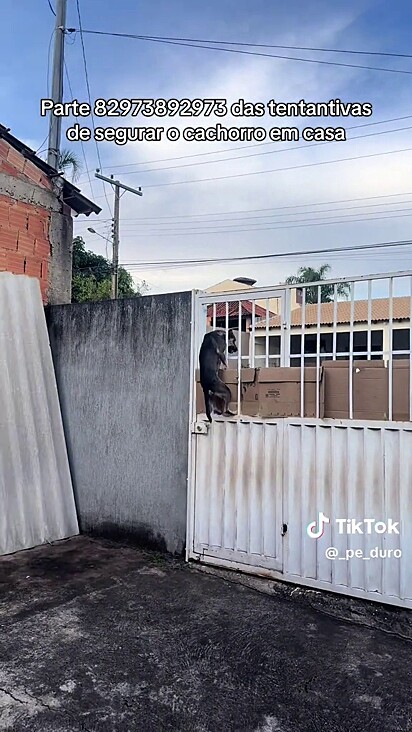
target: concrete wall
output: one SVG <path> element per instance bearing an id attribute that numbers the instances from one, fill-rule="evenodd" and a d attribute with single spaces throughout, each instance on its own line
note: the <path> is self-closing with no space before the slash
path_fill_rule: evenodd
<path id="1" fill-rule="evenodd" d="M 80 525 L 83 531 L 109 537 L 129 539 L 139 544 L 181 553 L 185 543 L 189 402 L 191 293 L 180 293 L 98 303 L 52 306 L 45 309 L 61 402 Z"/>

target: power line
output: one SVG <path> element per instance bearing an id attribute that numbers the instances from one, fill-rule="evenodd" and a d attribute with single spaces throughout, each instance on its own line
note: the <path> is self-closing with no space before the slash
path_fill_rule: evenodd
<path id="1" fill-rule="evenodd" d="M 76 0 L 77 11 L 79 23 L 79 30 L 81 42 L 83 60 L 89 105 L 91 109 L 93 109 L 89 79 L 84 42 L 83 33 L 79 0 Z M 95 140 L 96 151 L 100 169 L 103 170 L 103 167 L 101 161 L 99 148 L 96 138 Z M 104 183 L 102 183 L 104 194 L 109 211 L 112 215 L 112 211 L 110 203 L 108 199 L 106 189 Z M 94 139 L 95 137 L 95 131 L 94 116 L 92 113 L 91 118 Z"/>
<path id="2" fill-rule="evenodd" d="M 48 0 L 48 4 L 51 11 L 54 16 L 56 16 L 56 13 L 52 6 L 51 2 L 52 1 Z"/>
<path id="3" fill-rule="evenodd" d="M 171 216 L 156 216 L 155 220 L 163 219 L 192 218 L 208 216 L 229 215 L 247 213 L 253 213 L 278 210 L 287 210 L 299 208 L 306 208 L 310 206 L 321 206 L 339 203 L 351 203 L 366 200 L 371 200 L 384 199 L 402 196 L 412 195 L 412 191 L 407 191 L 391 194 L 387 194 L 352 198 L 313 202 L 302 204 L 296 204 L 284 206 L 255 209 L 249 209 L 235 210 L 223 212 L 208 212 L 196 214 L 183 214 Z M 95 222 L 99 223 L 109 221 L 109 219 L 103 219 L 96 218 L 87 220 L 89 221 L 80 223 L 85 226 L 89 222 Z M 128 221 L 139 220 L 137 221 L 153 220 L 153 217 L 135 219 L 121 219 L 124 221 Z"/>
<path id="4" fill-rule="evenodd" d="M 106 168 L 118 170 L 117 169 L 139 165 L 146 165 L 164 162 L 214 155 L 231 153 L 236 150 L 240 150 L 266 146 L 269 145 L 277 145 L 277 143 L 271 142 L 263 142 L 261 143 L 255 143 L 248 145 L 237 146 L 218 150 L 166 158 L 118 165 L 107 165 Z M 412 115 L 406 115 L 385 120 L 367 123 L 354 126 L 350 126 L 345 128 L 347 130 L 355 129 L 384 124 L 407 119 L 411 119 Z M 319 142 L 319 143 L 308 144 L 306 147 L 311 147 L 328 143 Z M 296 146 L 288 148 L 283 148 L 280 152 L 288 150 L 292 150 L 296 149 Z M 92 172 L 91 168 L 89 172 Z"/>
<path id="5" fill-rule="evenodd" d="M 224 234 L 255 233 L 263 231 L 269 231 L 300 228 L 305 227 L 332 225 L 348 223 L 354 223 L 380 221 L 387 219 L 409 217 L 412 213 L 403 213 L 401 214 L 392 214 L 371 218 L 363 218 L 357 219 L 347 218 L 339 221 L 303 220 L 299 222 L 278 222 L 283 225 L 270 226 L 259 228 L 251 228 L 235 229 L 231 228 L 229 232 L 221 227 L 216 230 L 208 229 L 204 231 L 196 230 L 190 231 L 186 230 L 178 231 L 177 230 L 167 231 L 162 230 L 158 231 L 132 232 L 134 233 L 124 234 L 124 238 L 141 237 L 152 237 L 191 236 Z"/>
<path id="6" fill-rule="evenodd" d="M 164 183 L 146 185 L 145 188 L 165 187 L 170 186 L 217 181 L 250 176 L 276 172 L 280 172 L 300 169 L 343 162 L 350 161 L 406 152 L 412 150 L 412 147 L 400 149 L 350 157 L 312 163 L 302 164 L 280 168 L 264 170 L 265 171 L 254 171 L 237 174 L 233 174 L 225 176 L 219 176 L 202 179 L 176 181 Z"/>
<path id="7" fill-rule="evenodd" d="M 135 37 L 152 40 L 161 40 L 185 42 L 207 43 L 211 43 L 219 45 L 231 45 L 249 47 L 282 49 L 287 50 L 311 51 L 328 53 L 351 54 L 361 55 L 380 56 L 400 58 L 412 58 L 412 54 L 397 53 L 389 52 L 366 51 L 343 49 L 296 46 L 272 44 L 244 42 L 224 41 L 218 40 L 172 37 L 150 36 L 144 35 Z"/>
<path id="8" fill-rule="evenodd" d="M 40 145 L 39 148 L 35 151 L 35 155 L 37 155 L 44 150 L 43 146 L 48 139 L 49 135 L 48 132 L 47 134 L 43 141 Z M 47 149 L 46 147 L 45 149 Z"/>
<path id="9" fill-rule="evenodd" d="M 175 40 L 169 40 L 165 37 L 155 37 L 123 33 L 107 32 L 91 30 L 85 30 L 82 32 L 91 34 L 132 39 L 150 42 L 193 48 L 197 48 L 217 51 L 252 56 L 309 63 L 350 68 L 354 68 L 363 70 L 412 75 L 412 71 L 403 69 L 394 69 L 382 67 L 378 67 L 315 59 L 311 59 L 299 57 L 276 54 L 271 54 L 253 51 L 242 50 L 238 48 L 228 48 L 221 46 L 214 46 L 208 45 L 209 42 L 200 43 L 194 42 L 186 42 Z"/>
<path id="10" fill-rule="evenodd" d="M 397 241 L 383 242 L 355 246 L 351 245 L 344 247 L 335 247 L 327 249 L 318 249 L 283 252 L 264 254 L 256 254 L 243 256 L 220 258 L 216 258 L 169 260 L 139 261 L 128 261 L 119 263 L 119 265 L 125 268 L 138 268 L 157 267 L 161 268 L 169 266 L 177 267 L 180 266 L 193 266 L 207 264 L 213 264 L 228 263 L 242 261 L 281 259 L 286 257 L 293 260 L 302 257 L 319 255 L 328 257 L 333 254 L 337 254 L 353 252 L 356 257 L 356 252 L 381 249 L 388 249 L 411 246 L 412 240 L 399 240 Z M 95 267 L 84 267 L 86 271 Z"/>
<path id="11" fill-rule="evenodd" d="M 149 222 L 141 222 L 137 219 L 133 220 L 137 223 L 127 223 L 123 230 L 129 232 L 140 228 L 141 226 L 146 227 L 161 226 L 165 227 L 190 226 L 196 225 L 197 228 L 205 228 L 206 225 L 224 224 L 231 221 L 236 223 L 220 228 L 230 228 L 240 221 L 250 221 L 255 219 L 270 218 L 276 218 L 285 214 L 277 213 L 279 214 L 269 214 L 258 216 L 251 216 L 209 220 L 204 221 L 191 221 L 157 222 L 154 218 Z M 404 201 L 397 203 L 391 202 L 385 203 L 356 206 L 346 208 L 335 208 L 312 211 L 306 211 L 290 212 L 288 216 L 300 216 L 304 215 L 315 216 L 321 215 L 321 219 L 324 213 L 337 212 L 334 216 L 328 218 L 335 218 L 339 213 L 342 214 L 349 209 L 361 209 L 367 207 L 373 207 L 388 206 L 406 204 L 412 205 L 412 201 Z M 365 215 L 385 214 L 388 211 L 369 212 L 365 211 L 360 214 Z M 388 212 L 394 214 L 411 209 L 396 209 Z M 258 226 L 270 223 L 266 221 L 258 222 L 254 225 Z M 358 216 L 359 212 L 348 214 L 348 216 Z M 82 222 L 87 226 L 89 222 Z M 274 222 L 277 223 L 285 223 L 283 222 Z"/>
<path id="12" fill-rule="evenodd" d="M 87 161 L 85 151 L 84 144 L 82 140 L 80 140 L 81 147 L 82 153 L 86 168 L 88 180 L 92 196 L 94 197 L 93 188 L 91 180 L 89 171 L 87 168 Z M 65 70 L 68 84 L 72 100 L 75 98 L 73 92 L 71 84 L 67 66 L 66 61 L 64 61 Z"/>
<path id="13" fill-rule="evenodd" d="M 304 144 L 281 149 L 261 152 L 249 153 L 249 154 L 226 158 L 214 161 L 204 161 L 193 163 L 187 163 L 180 165 L 175 165 L 152 169 L 151 168 L 135 171 L 127 171 L 122 173 L 122 175 L 149 173 L 185 168 L 203 165 L 211 165 L 234 160 L 239 160 L 258 156 L 271 155 L 301 149 L 310 148 L 321 145 L 329 145 L 332 143 L 323 141 L 306 145 Z M 411 130 L 412 126 L 402 127 L 391 130 L 387 130 L 360 135 L 350 138 L 347 142 L 365 138 L 393 133 L 406 130 Z"/>
<path id="14" fill-rule="evenodd" d="M 272 254 L 255 254 L 235 257 L 175 260 L 160 260 L 149 262 L 128 262 L 122 263 L 122 266 L 144 267 L 151 266 L 157 266 L 170 264 L 179 265 L 211 264 L 244 261 L 278 259 L 287 257 L 308 256 L 312 256 L 318 254 L 327 256 L 332 253 L 342 253 L 399 247 L 412 246 L 412 240 L 401 240 L 391 242 L 383 242 L 356 246 L 352 245 L 345 247 L 337 247 L 326 249 L 317 248 L 319 249 L 271 253 Z"/>

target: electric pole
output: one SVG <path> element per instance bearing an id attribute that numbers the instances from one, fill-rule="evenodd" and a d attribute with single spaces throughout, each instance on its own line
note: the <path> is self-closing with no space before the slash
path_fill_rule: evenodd
<path id="1" fill-rule="evenodd" d="M 103 176 L 98 172 L 96 172 L 95 177 L 111 184 L 114 188 L 114 195 L 115 193 L 114 204 L 113 233 L 112 239 L 113 243 L 112 268 L 112 299 L 118 299 L 118 279 L 119 257 L 119 234 L 120 212 L 120 189 L 133 193 L 139 196 L 143 196 L 141 189 L 135 189 L 123 184 L 119 180 L 114 180 L 112 175 L 110 178 Z"/>
<path id="2" fill-rule="evenodd" d="M 63 99 L 63 82 L 64 60 L 64 44 L 67 0 L 56 0 L 56 14 L 53 65 L 52 90 L 52 99 L 54 103 L 62 103 Z M 62 116 L 57 117 L 51 112 L 50 114 L 48 152 L 47 161 L 49 165 L 56 169 L 58 168 L 60 150 L 61 130 Z"/>

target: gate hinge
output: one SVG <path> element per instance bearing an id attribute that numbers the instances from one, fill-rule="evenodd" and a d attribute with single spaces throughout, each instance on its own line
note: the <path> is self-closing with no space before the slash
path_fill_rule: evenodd
<path id="1" fill-rule="evenodd" d="M 200 421 L 199 421 L 192 423 L 192 434 L 201 434 L 208 435 L 209 423 Z"/>

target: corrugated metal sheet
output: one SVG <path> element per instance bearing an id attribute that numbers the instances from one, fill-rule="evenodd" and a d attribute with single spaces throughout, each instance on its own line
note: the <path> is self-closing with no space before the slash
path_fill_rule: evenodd
<path id="1" fill-rule="evenodd" d="M 196 469 L 195 532 L 194 550 L 200 554 L 219 557 L 229 561 L 274 569 L 281 569 L 282 540 L 281 535 L 281 436 L 282 432 L 277 424 L 259 422 L 255 424 L 233 420 L 215 420 L 207 435 L 196 436 Z"/>
<path id="2" fill-rule="evenodd" d="M 208 433 L 195 436 L 195 482 L 193 539 L 191 555 L 205 562 L 235 567 L 258 574 L 269 575 L 297 583 L 412 608 L 412 567 L 410 561 L 412 546 L 412 427 L 395 423 L 368 423 L 286 419 L 277 421 L 215 419 Z M 346 533 L 346 524 L 342 526 L 344 533 L 340 533 L 336 519 L 400 521 L 400 534 L 370 533 L 364 524 L 364 533 Z M 310 539 L 306 530 L 309 523 L 316 520 L 321 511 L 331 520 L 320 539 Z M 329 547 L 335 547 L 340 558 L 330 559 L 324 554 Z M 347 550 L 362 550 L 362 557 L 345 558 Z M 401 550 L 401 558 L 393 555 L 393 550 Z M 283 537 L 283 523 L 288 526 Z M 386 550 L 386 557 L 378 554 Z"/>
<path id="3" fill-rule="evenodd" d="M 39 284 L 35 278 L 2 273 L 0 277 L 0 535 L 0 555 L 9 553 L 78 534 L 78 526 L 57 390 Z"/>
<path id="4" fill-rule="evenodd" d="M 412 546 L 412 428 L 397 424 L 345 423 L 341 425 L 320 423 L 294 423 L 288 419 L 285 424 L 284 513 L 288 528 L 285 544 L 284 575 L 290 579 L 302 579 L 308 584 L 391 603 L 412 606 L 412 567 L 410 561 Z M 388 524 L 390 520 L 400 523 L 399 533 L 375 533 L 374 524 L 357 526 L 362 533 L 351 524 L 338 523 L 335 519 L 353 519 L 358 523 L 370 518 Z M 311 521 L 317 520 L 320 511 L 330 519 L 321 538 L 314 540 L 307 535 L 306 528 Z M 331 560 L 324 555 L 329 546 L 337 550 L 338 558 Z M 360 556 L 347 554 L 352 551 L 362 552 Z M 394 550 L 400 550 L 401 557 L 393 556 Z"/>

